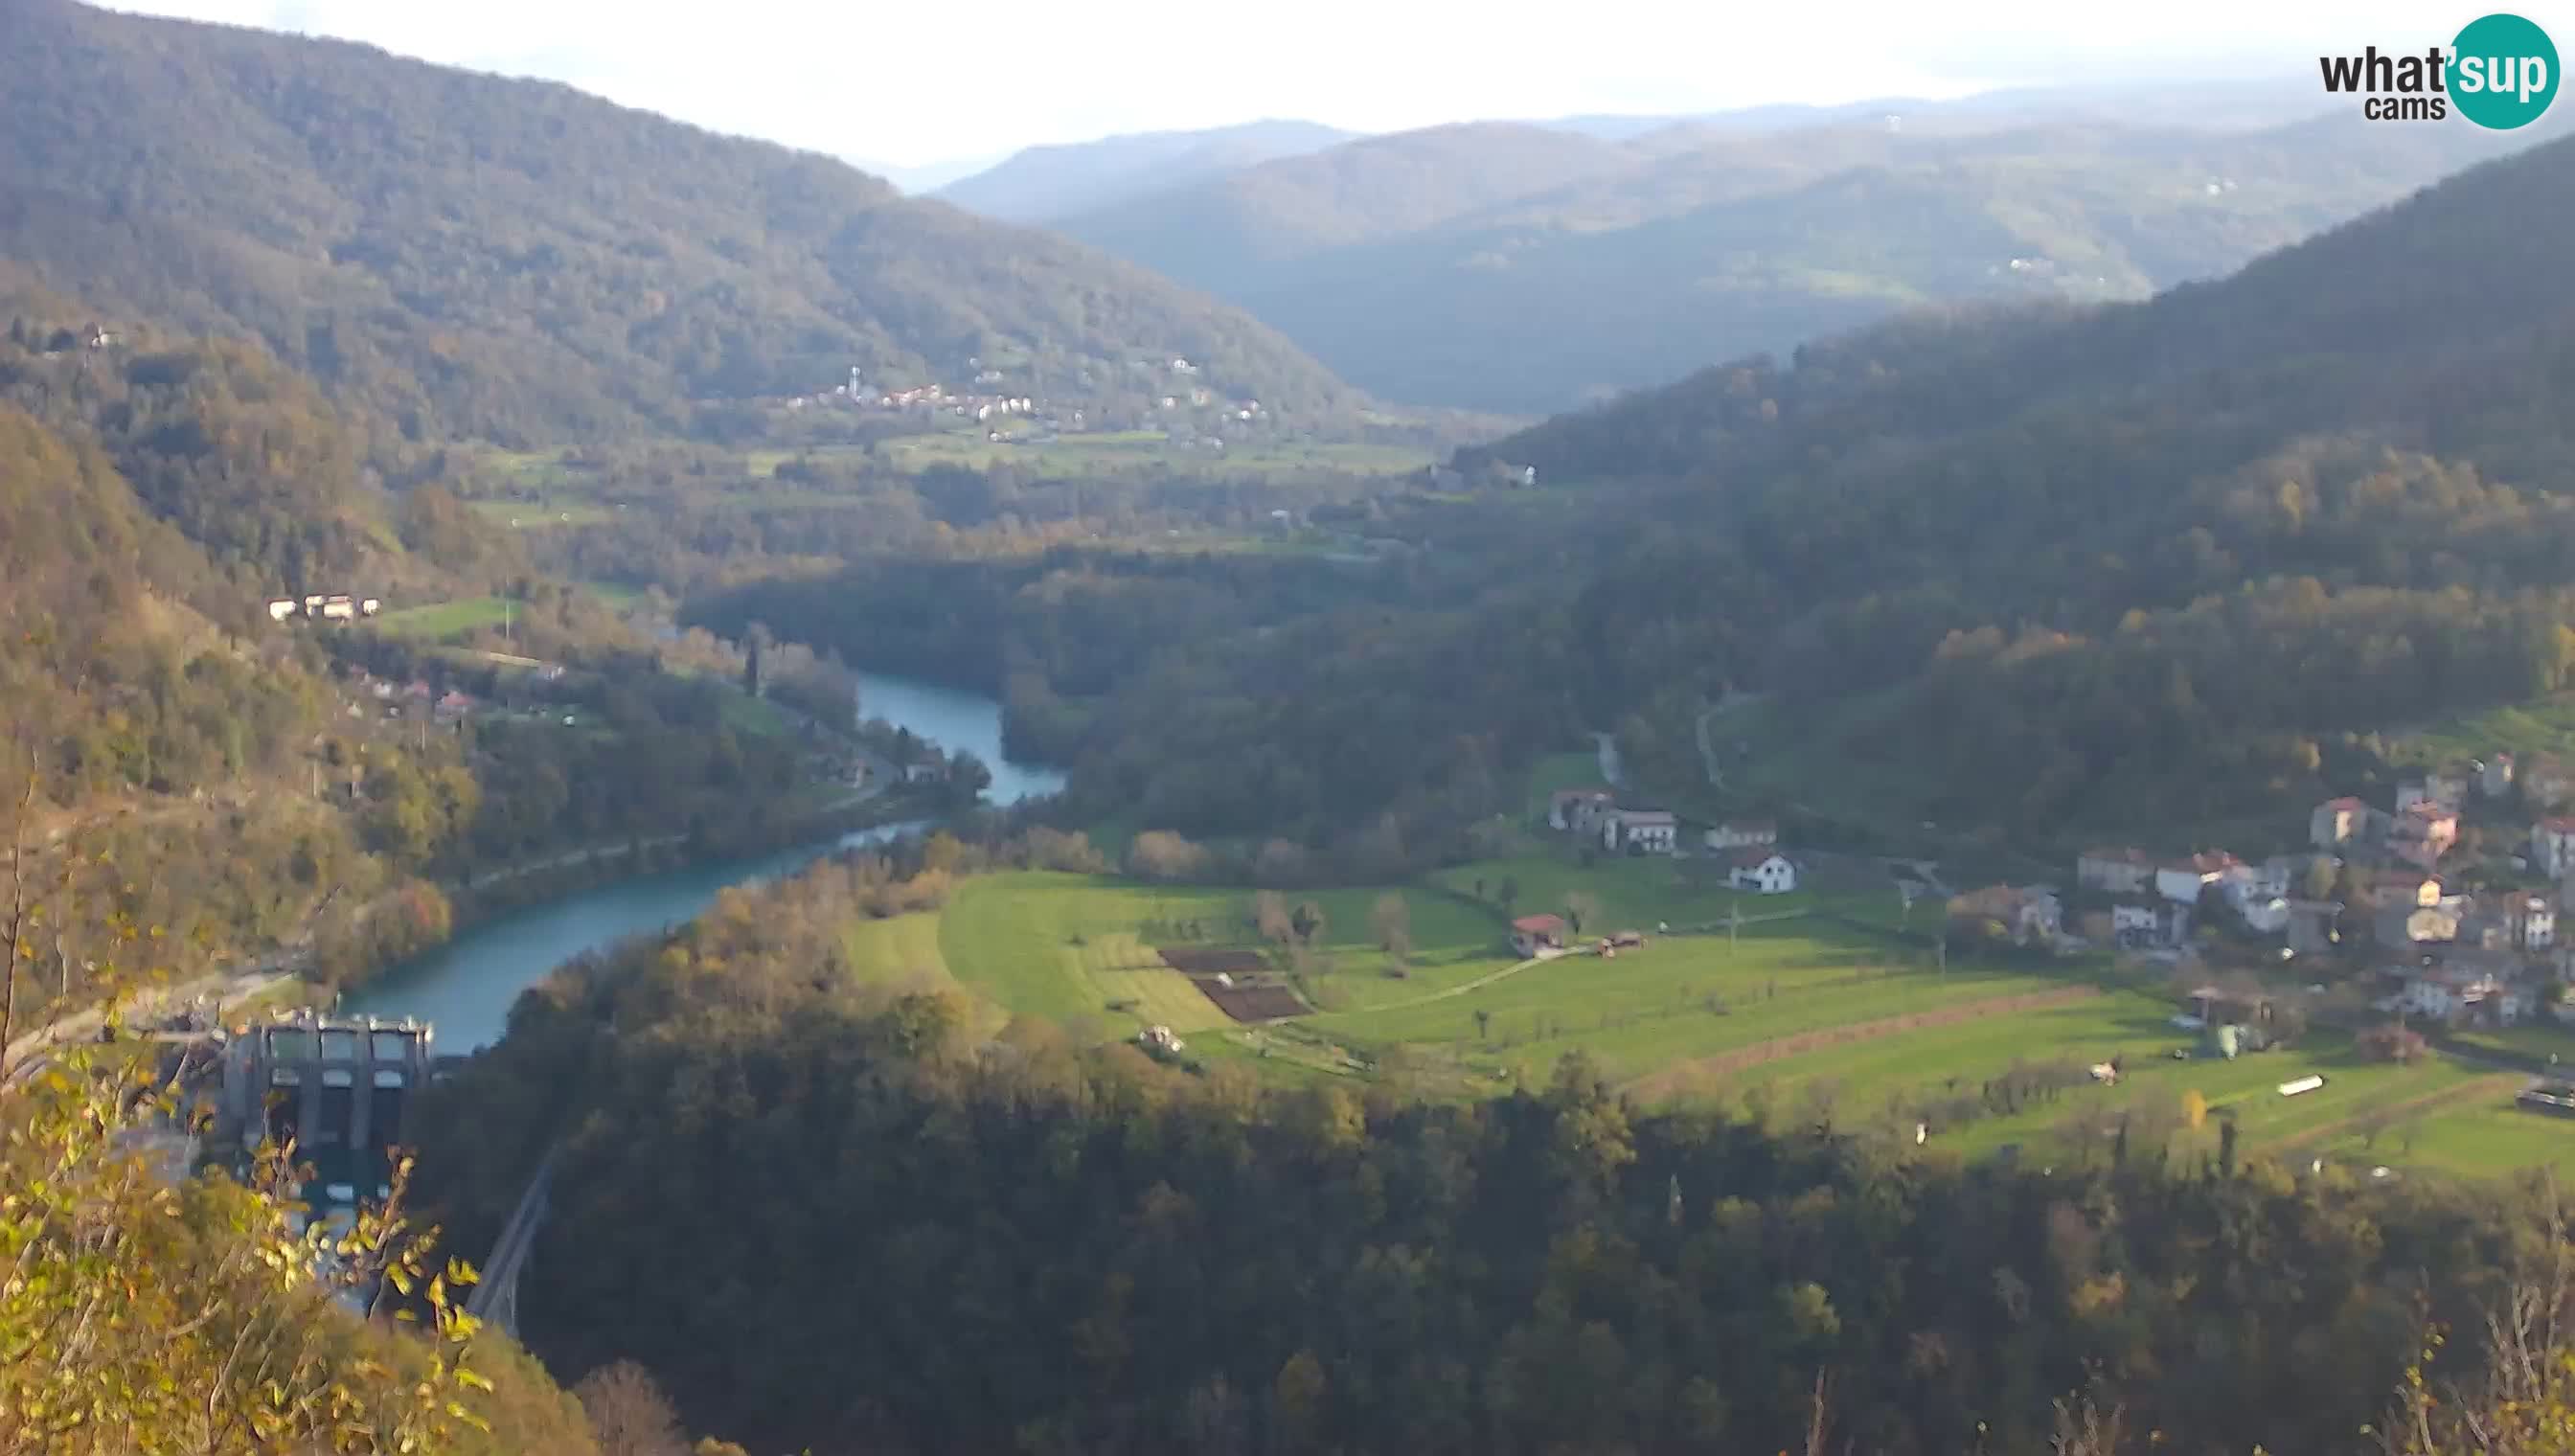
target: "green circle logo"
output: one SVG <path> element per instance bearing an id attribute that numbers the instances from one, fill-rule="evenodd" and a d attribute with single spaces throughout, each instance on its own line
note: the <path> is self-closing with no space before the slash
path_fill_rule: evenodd
<path id="1" fill-rule="evenodd" d="M 2521 16 L 2499 13 L 2473 20 L 2457 35 L 2447 69 L 2446 82 L 2454 106 L 2471 121 L 2488 129 L 2509 130 L 2529 124 L 2546 111 L 2559 85 L 2558 52 L 2541 26 Z"/>

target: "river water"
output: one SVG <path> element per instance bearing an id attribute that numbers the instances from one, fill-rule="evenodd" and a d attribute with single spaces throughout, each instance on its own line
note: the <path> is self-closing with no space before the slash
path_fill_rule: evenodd
<path id="1" fill-rule="evenodd" d="M 475 925 L 443 945 L 390 969 L 347 999 L 344 1013 L 388 1017 L 409 1016 L 434 1023 L 436 1044 L 441 1052 L 464 1052 L 498 1040 L 505 1029 L 508 1011 L 522 990 L 574 956 L 690 920 L 710 906 L 723 888 L 791 873 L 829 852 L 897 835 L 920 824 L 899 822 L 748 858 L 707 862 L 614 883 L 504 914 Z M 971 750 L 991 767 L 994 777 L 987 796 L 1004 803 L 1061 789 L 1065 775 L 1042 765 L 1010 762 L 1001 753 L 1001 711 L 994 699 L 905 679 L 862 673 L 859 694 L 863 716 L 895 723 L 949 750 Z"/>
<path id="2" fill-rule="evenodd" d="M 1003 756 L 1001 708 L 995 700 L 967 691 L 951 689 L 915 680 L 861 672 L 858 676 L 860 715 L 867 719 L 884 719 L 951 751 L 971 751 L 991 768 L 994 777 L 986 796 L 995 803 L 1010 804 L 1028 796 L 1041 796 L 1063 789 L 1066 780 L 1063 771 L 1034 764 L 1012 762 Z"/>

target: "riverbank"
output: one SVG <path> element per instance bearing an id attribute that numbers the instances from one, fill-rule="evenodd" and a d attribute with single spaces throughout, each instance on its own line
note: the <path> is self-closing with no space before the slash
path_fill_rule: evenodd
<path id="1" fill-rule="evenodd" d="M 788 818 L 759 833 L 700 843 L 684 832 L 596 844 L 440 886 L 449 896 L 458 933 L 493 915 L 637 878 L 714 862 L 754 857 L 892 822 L 926 820 L 941 807 L 937 793 L 899 786 L 847 797 Z"/>
<path id="2" fill-rule="evenodd" d="M 941 786 L 889 784 L 878 792 L 846 797 L 782 819 L 757 839 L 663 846 L 640 840 L 615 854 L 586 854 L 489 884 L 455 907 L 458 927 L 444 943 L 389 967 L 346 994 L 341 1007 L 347 1013 L 413 1017 L 434 1024 L 442 1051 L 468 1051 L 499 1038 L 520 992 L 568 960 L 637 935 L 658 933 L 697 917 L 728 887 L 793 873 L 828 855 L 932 826 L 952 806 Z M 992 769 L 988 801 L 1004 806 L 1061 789 L 1065 776 L 1055 769 L 1002 756 L 1001 706 L 992 700 L 935 685 L 861 673 L 861 707 L 866 717 L 893 722 L 948 752 L 971 751 Z"/>

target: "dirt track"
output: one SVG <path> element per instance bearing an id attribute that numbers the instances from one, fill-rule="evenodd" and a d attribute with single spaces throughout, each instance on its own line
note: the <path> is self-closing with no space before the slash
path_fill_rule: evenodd
<path id="1" fill-rule="evenodd" d="M 1702 1077 L 1722 1076 L 1753 1066 L 1823 1049 L 1911 1031 L 1940 1027 L 1991 1015 L 2068 1004 L 2098 996 L 2102 991 L 2089 985 L 1987 998 L 1938 1009 L 1818 1029 L 1764 1041 L 1669 1066 L 1628 1083 L 1621 1089 L 1647 1101 L 1677 1093 Z"/>

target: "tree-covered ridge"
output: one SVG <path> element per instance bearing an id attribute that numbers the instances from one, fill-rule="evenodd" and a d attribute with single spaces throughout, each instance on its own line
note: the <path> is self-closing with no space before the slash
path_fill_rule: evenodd
<path id="1" fill-rule="evenodd" d="M 1833 1450 L 1898 1453 L 2049 1450 L 2061 1399 L 2122 1412 L 2137 1450 L 2359 1452 L 2433 1319 L 2458 1332 L 2439 1374 L 2473 1368 L 2476 1312 L 2544 1253 L 2520 1194 L 2237 1163 L 2167 1166 L 2108 1141 L 2085 1166 L 1978 1167 L 1748 1101 L 1746 1116 L 1652 1112 L 1607 1093 L 1577 1058 L 1547 1084 L 1469 1106 L 1415 1103 L 1386 1086 L 1269 1088 L 1238 1066 L 1192 1074 L 1026 1022 L 1001 1030 L 951 989 L 864 981 L 842 949 L 848 923 L 902 887 L 946 883 L 921 857 L 827 865 L 788 885 L 732 894 L 686 931 L 565 972 L 521 1001 L 506 1040 L 438 1095 L 424 1161 L 459 1228 L 493 1225 L 548 1139 L 568 1132 L 554 1213 L 526 1287 L 534 1347 L 564 1369 L 634 1357 L 658 1373 L 692 1419 L 824 1456 L 855 1451 L 1764 1451 L 1801 1448 L 1822 1376 Z M 686 1253 L 689 1278 L 632 1277 Z"/>
<path id="2" fill-rule="evenodd" d="M 2272 815 L 2376 771 L 2369 731 L 2452 708 L 2512 702 L 2569 686 L 2575 447 L 2561 403 L 2575 392 L 2575 271 L 2553 241 L 2569 228 L 2575 148 L 2556 142 L 2487 166 L 2228 278 L 2139 305 L 1938 312 L 1716 370 L 1462 454 L 1458 470 L 1306 513 L 1344 533 L 1358 559 L 1228 555 L 1126 560 L 1093 550 L 1056 599 L 1032 594 L 1026 553 L 977 568 L 862 561 L 843 576 L 760 588 L 704 604 L 716 623 L 758 617 L 866 660 L 940 664 L 1004 694 L 1023 744 L 1075 765 L 1072 798 L 1085 810 L 1209 834 L 1288 834 L 1320 845 L 1396 813 L 1412 848 L 1434 851 L 1474 816 L 1517 809 L 1516 765 L 1607 728 L 1650 782 L 1705 783 L 1692 721 L 1729 688 L 1775 689 L 1795 744 L 1832 743 L 1825 774 L 1901 783 L 1901 797 L 1824 805 L 1899 824 L 2001 825 L 2046 842 Z M 1070 604 L 1172 602 L 1178 578 L 1233 599 L 1186 611 L 1101 611 L 1074 634 L 1047 625 Z"/>
<path id="3" fill-rule="evenodd" d="M 75 901 L 122 925 L 158 927 L 192 970 L 293 957 L 313 979 L 345 985 L 449 930 L 448 886 L 580 846 L 739 846 L 788 838 L 846 786 L 819 792 L 781 718 L 736 723 L 740 661 L 703 635 L 658 645 L 585 593 L 529 580 L 515 544 L 436 483 L 441 455 L 382 445 L 364 411 L 337 405 L 253 343 L 173 337 L 147 327 L 104 338 L 85 307 L 0 279 L 0 831 L 18 834 L 54 921 L 25 1010 L 50 1016 L 87 1000 L 101 944 L 61 915 Z M 272 621 L 269 601 L 317 594 L 437 600 L 498 590 L 509 592 L 518 614 L 506 642 L 422 646 L 304 620 Z M 797 649 L 771 655 L 770 694 L 791 703 L 806 677 L 846 681 Z M 542 696 L 486 655 L 503 647 L 556 666 Z M 397 501 L 368 460 L 411 459 L 417 483 Z M 431 702 L 452 691 L 486 715 L 435 716 Z"/>
<path id="4" fill-rule="evenodd" d="M 2003 114 L 1978 124 L 1830 125 L 1753 133 L 1719 126 L 1675 126 L 1616 142 L 1541 128 L 1487 124 L 1373 138 L 1221 176 L 1062 221 L 1065 231 L 1248 307 L 1346 376 L 1387 399 L 1529 411 L 1562 409 L 1583 397 L 1660 382 L 1714 359 L 1785 347 L 1879 320 L 1900 309 L 1951 301 L 2138 298 L 2188 280 L 2219 275 L 2460 167 L 2530 143 L 2468 128 L 2385 129 L 2340 115 L 2242 133 L 2087 120 L 2031 124 Z"/>
<path id="5" fill-rule="evenodd" d="M 1618 604 L 1609 683 L 1625 699 L 1676 689 L 1665 735 L 1678 733 L 1689 698 L 1729 682 L 1777 688 L 1826 716 L 1855 695 L 1878 695 L 1883 730 L 1865 750 L 1926 773 L 1923 807 L 2020 825 L 2204 817 L 2303 795 L 2334 777 L 2341 736 L 2454 706 L 2514 701 L 2567 686 L 2575 608 L 2564 595 L 2575 449 L 2561 404 L 2575 388 L 2575 272 L 2550 240 L 2574 221 L 2575 144 L 2555 143 L 2485 166 L 2219 283 L 2181 288 L 2148 304 L 2053 316 L 1934 316 L 1800 349 L 1789 363 L 1752 359 L 1528 431 L 1489 452 L 1557 480 L 1626 477 L 1660 532 L 1630 534 L 1584 568 L 1584 600 Z M 1694 587 L 1663 601 L 1634 589 L 1639 573 Z"/>
<path id="6" fill-rule="evenodd" d="M 1216 385 L 1288 411 L 1321 411 L 1346 397 L 1331 377 L 1264 326 L 1062 240 L 985 223 L 946 206 L 900 199 L 884 183 L 822 158 L 700 131 L 550 85 L 441 69 L 348 44 L 114 14 L 59 0 L 9 0 L 2 9 L 19 72 L 0 104 L 0 253 L 36 264 L 59 286 L 116 311 L 206 333 L 250 333 L 336 394 L 380 413 L 413 439 L 472 437 L 519 442 L 688 423 L 693 401 L 828 389 L 857 364 L 878 381 L 963 383 L 979 358 L 1035 393 L 1069 397 L 1116 388 L 1129 370 L 1186 356 Z"/>

